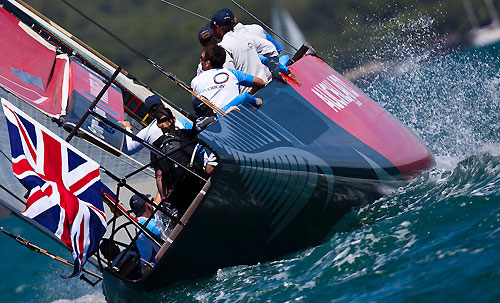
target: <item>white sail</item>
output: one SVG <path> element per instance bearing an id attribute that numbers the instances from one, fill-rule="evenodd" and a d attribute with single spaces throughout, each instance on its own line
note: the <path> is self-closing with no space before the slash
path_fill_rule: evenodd
<path id="1" fill-rule="evenodd" d="M 479 47 L 488 45 L 496 43 L 500 40 L 500 19 L 497 12 L 492 0 L 485 0 L 489 15 L 491 19 L 491 24 L 484 26 L 479 26 L 479 21 L 474 11 L 472 4 L 470 0 L 463 0 L 463 4 L 467 14 L 469 21 L 472 25 L 472 29 L 467 34 L 469 40 L 471 45 L 475 47 Z"/>
<path id="2" fill-rule="evenodd" d="M 279 6 L 275 0 L 273 2 L 271 9 L 272 22 L 271 23 L 273 28 L 279 36 L 283 37 L 286 40 L 296 48 L 298 49 L 303 44 L 307 43 L 305 38 L 302 32 L 294 20 L 289 11 Z M 293 53 L 296 52 L 291 47 L 282 41 L 277 36 L 275 38 L 285 51 Z"/>

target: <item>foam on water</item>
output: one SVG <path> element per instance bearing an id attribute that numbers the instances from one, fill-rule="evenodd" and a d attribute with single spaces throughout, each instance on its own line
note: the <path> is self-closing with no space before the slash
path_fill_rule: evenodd
<path id="1" fill-rule="evenodd" d="M 167 302 L 175 298 L 175 292 L 193 295 L 200 302 L 266 301 L 286 302 L 298 299 L 303 302 L 399 302 L 446 301 L 465 302 L 473 300 L 493 302 L 500 297 L 500 290 L 494 286 L 500 278 L 500 210 L 498 194 L 500 190 L 499 93 L 500 85 L 500 62 L 495 47 L 437 55 L 442 49 L 440 45 L 432 49 L 423 48 L 423 41 L 433 36 L 431 28 L 434 21 L 424 17 L 406 23 L 396 19 L 390 26 L 397 28 L 398 36 L 390 34 L 382 38 L 390 41 L 397 68 L 391 64 L 370 82 L 359 83 L 371 97 L 420 136 L 435 156 L 436 166 L 415 179 L 407 186 L 400 188 L 370 205 L 349 214 L 333 229 L 325 244 L 286 256 L 282 260 L 250 266 L 242 266 L 219 270 L 216 277 L 180 284 L 157 295 Z M 383 59 L 376 51 L 373 59 Z"/>
<path id="2" fill-rule="evenodd" d="M 497 253 L 500 246 L 500 209 L 498 195 L 500 188 L 500 162 L 498 130 L 499 125 L 498 68 L 491 63 L 495 56 L 485 51 L 456 52 L 437 57 L 434 51 L 413 50 L 410 55 L 401 57 L 405 68 L 389 68 L 373 82 L 365 83 L 364 88 L 369 95 L 421 137 L 434 153 L 436 166 L 415 179 L 408 185 L 398 189 L 368 206 L 350 213 L 333 230 L 324 244 L 289 255 L 278 261 L 221 269 L 215 277 L 180 283 L 147 298 L 165 302 L 238 302 L 257 301 L 280 302 L 358 302 L 377 301 L 381 302 L 464 301 L 476 300 L 493 302 L 492 298 L 500 298 L 500 292 L 493 286 L 500 276 L 500 258 Z M 468 270 L 464 264 L 475 264 Z M 478 288 L 471 291 L 470 284 Z"/>
<path id="3" fill-rule="evenodd" d="M 91 294 L 85 295 L 79 298 L 73 300 L 61 299 L 53 301 L 53 303 L 106 303 L 106 301 L 102 292 L 101 291 L 97 291 Z"/>
<path id="4" fill-rule="evenodd" d="M 500 128 L 500 105 L 499 94 L 500 86 L 495 84 L 499 77 L 499 58 L 486 51 L 477 51 L 466 54 L 460 53 L 447 54 L 443 57 L 435 58 L 428 62 L 415 64 L 407 64 L 407 70 L 403 72 L 386 71 L 392 75 L 383 80 L 369 83 L 365 90 L 372 98 L 379 101 L 381 105 L 417 133 L 431 149 L 436 156 L 456 156 L 461 157 L 478 152 L 485 146 L 493 146 L 498 145 L 498 132 Z"/>

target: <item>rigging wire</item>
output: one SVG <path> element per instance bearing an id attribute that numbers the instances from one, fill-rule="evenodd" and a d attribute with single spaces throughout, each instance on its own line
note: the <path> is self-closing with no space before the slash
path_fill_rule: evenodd
<path id="1" fill-rule="evenodd" d="M 63 258 L 53 254 L 33 244 L 27 240 L 18 235 L 18 236 L 15 235 L 6 230 L 2 227 L 0 225 L 0 231 L 17 241 L 20 245 L 24 246 L 31 250 L 36 252 L 47 256 L 53 259 L 71 267 L 74 267 L 74 264 L 70 263 L 70 262 Z M 103 280 L 103 277 L 97 274 L 86 269 L 82 269 L 82 271 L 92 276 L 101 280 Z"/>
<path id="2" fill-rule="evenodd" d="M 212 20 L 210 19 L 197 13 L 165 0 L 159 0 L 162 2 L 170 5 L 176 8 L 186 12 L 210 22 Z M 251 16 L 267 28 L 275 35 L 286 43 L 296 51 L 298 50 L 286 40 L 279 35 L 271 28 L 251 14 L 238 4 L 233 1 L 235 4 L 245 11 Z M 294 54 L 285 50 L 281 51 L 284 52 L 288 54 L 292 55 Z"/>
<path id="3" fill-rule="evenodd" d="M 189 86 L 179 79 L 172 73 L 168 72 L 150 58 L 145 55 L 132 47 L 107 29 L 99 24 L 77 8 L 65 0 L 60 0 L 84 18 L 95 25 L 113 38 L 132 52 L 150 63 L 154 67 L 177 85 L 182 88 L 201 101 L 209 107 L 216 113 L 224 117 L 225 113 L 218 107 L 214 105 L 207 99 L 203 96 L 193 91 Z M 188 113 L 184 111 L 185 116 Z"/>
<path id="4" fill-rule="evenodd" d="M 159 0 L 162 2 L 170 5 L 176 8 L 184 11 L 193 15 L 201 18 L 205 20 L 210 22 L 211 20 L 208 18 L 192 11 L 177 5 L 168 1 L 164 0 Z"/>

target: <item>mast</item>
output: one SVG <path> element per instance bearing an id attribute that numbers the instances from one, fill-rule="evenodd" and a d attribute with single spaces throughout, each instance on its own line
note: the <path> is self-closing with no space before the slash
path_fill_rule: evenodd
<path id="1" fill-rule="evenodd" d="M 293 54 L 296 50 L 292 49 L 290 45 L 302 45 L 307 43 L 302 32 L 301 31 L 291 15 L 288 10 L 281 8 L 276 0 L 274 0 L 271 6 L 271 10 L 272 26 L 275 30 L 277 34 L 281 36 L 285 39 L 291 43 L 286 46 L 282 46 L 289 52 Z"/>
<path id="2" fill-rule="evenodd" d="M 488 12 L 490 16 L 491 20 L 491 24 L 494 25 L 498 26 L 500 23 L 500 21 L 499 16 L 492 0 L 485 0 L 485 2 L 488 8 Z"/>
<path id="3" fill-rule="evenodd" d="M 476 15 L 472 6 L 472 4 L 470 0 L 463 0 L 463 4 L 466 11 L 467 16 L 473 28 L 474 29 L 480 28 L 479 27 L 479 23 Z"/>

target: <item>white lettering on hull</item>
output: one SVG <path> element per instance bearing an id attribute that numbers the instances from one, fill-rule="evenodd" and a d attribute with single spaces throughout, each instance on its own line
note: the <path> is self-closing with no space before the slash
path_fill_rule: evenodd
<path id="1" fill-rule="evenodd" d="M 343 81 L 333 74 L 332 74 L 323 81 L 310 90 L 315 94 L 334 110 L 338 112 L 354 101 L 358 106 L 362 106 L 362 102 L 358 101 L 359 94 L 351 87 L 345 84 Z"/>

